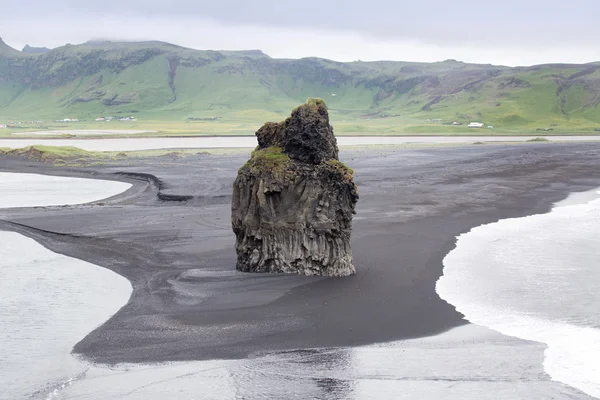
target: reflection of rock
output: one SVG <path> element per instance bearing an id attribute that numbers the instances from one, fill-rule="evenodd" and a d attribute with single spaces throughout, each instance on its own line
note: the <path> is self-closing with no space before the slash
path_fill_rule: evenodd
<path id="1" fill-rule="evenodd" d="M 236 235 L 237 269 L 246 272 L 280 272 L 330 276 L 346 276 L 354 273 L 350 243 L 352 217 L 358 197 L 357 189 L 353 181 L 353 171 L 338 160 L 338 150 L 325 103 L 321 100 L 309 99 L 307 103 L 295 109 L 290 118 L 280 123 L 266 123 L 257 133 L 259 145 L 248 162 L 240 170 L 234 184 L 232 204 L 232 226 Z"/>
<path id="2" fill-rule="evenodd" d="M 249 399 L 292 399 L 290 398 L 339 400 L 363 397 L 354 393 L 354 388 L 361 383 L 357 381 L 355 370 L 357 366 L 352 349 L 305 349 L 270 353 L 264 356 L 240 361 L 241 365 L 236 364 L 234 368 L 229 369 L 229 375 L 237 390 L 238 398 Z M 251 382 L 260 382 L 260 385 L 248 384 Z M 367 380 L 372 376 L 365 375 Z"/>

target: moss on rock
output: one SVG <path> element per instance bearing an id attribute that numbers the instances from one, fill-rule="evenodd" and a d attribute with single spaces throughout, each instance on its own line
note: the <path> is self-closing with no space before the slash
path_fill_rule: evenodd
<path id="1" fill-rule="evenodd" d="M 245 165 L 240 168 L 239 173 L 249 171 L 256 174 L 264 172 L 282 176 L 285 171 L 291 166 L 291 161 L 288 155 L 282 152 L 282 147 L 272 146 L 262 149 L 258 148 L 251 153 L 251 157 Z"/>
<path id="2" fill-rule="evenodd" d="M 301 107 L 305 106 L 309 107 L 315 112 L 323 111 L 327 111 L 328 110 L 326 104 L 324 100 L 320 98 L 308 98 L 305 103 L 305 104 L 298 107 L 293 111 L 295 111 Z"/>
<path id="3" fill-rule="evenodd" d="M 333 168 L 334 171 L 340 174 L 345 182 L 353 182 L 354 175 L 354 170 L 350 168 L 342 162 L 338 160 L 332 159 L 326 162 L 327 165 Z"/>

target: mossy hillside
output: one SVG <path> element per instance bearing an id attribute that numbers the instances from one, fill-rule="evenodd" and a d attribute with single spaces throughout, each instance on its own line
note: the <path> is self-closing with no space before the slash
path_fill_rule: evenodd
<path id="1" fill-rule="evenodd" d="M 190 149 L 174 151 L 167 149 L 132 151 L 119 152 L 115 151 L 100 152 L 102 151 L 87 151 L 79 148 L 66 146 L 52 146 L 34 145 L 18 149 L 4 148 L 0 148 L 0 156 L 6 155 L 24 158 L 34 161 L 53 163 L 56 166 L 64 165 L 77 166 L 93 165 L 104 162 L 115 161 L 124 161 L 128 159 L 143 158 L 163 158 L 168 160 L 181 159 L 191 156 L 204 155 L 202 156 L 247 154 L 247 149 L 231 149 L 227 148 L 221 149 Z"/>
<path id="2" fill-rule="evenodd" d="M 64 146 L 54 146 L 34 145 L 18 149 L 9 149 L 3 153 L 10 155 L 27 158 L 31 160 L 46 162 L 67 159 L 78 159 L 99 157 L 99 153 L 94 153 L 74 147 Z"/>

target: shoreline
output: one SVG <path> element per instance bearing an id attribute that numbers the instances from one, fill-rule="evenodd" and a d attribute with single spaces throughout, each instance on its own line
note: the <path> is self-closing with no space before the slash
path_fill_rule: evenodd
<path id="1" fill-rule="evenodd" d="M 44 146 L 73 147 L 86 151 L 107 152 L 125 152 L 134 151 L 194 149 L 200 151 L 208 149 L 250 149 L 257 146 L 256 136 L 208 136 L 186 137 L 105 137 L 53 138 L 28 138 L 12 139 L 0 138 L 0 149 L 11 150 L 38 145 Z M 338 136 L 338 147 L 355 146 L 373 146 L 418 145 L 457 145 L 499 143 L 519 143 L 540 141 L 553 143 L 574 142 L 600 142 L 600 135 L 591 136 L 579 135 L 558 135 L 554 136 L 540 135 L 505 136 L 486 135 L 474 136 Z"/>
<path id="2" fill-rule="evenodd" d="M 115 196 L 107 206 L 86 205 L 63 208 L 23 209 L 1 213 L 0 229 L 13 230 L 32 238 L 53 251 L 109 268 L 130 280 L 135 290 L 129 302 L 120 312 L 80 342 L 74 351 L 100 363 L 180 361 L 248 357 L 271 351 L 305 348 L 353 346 L 434 335 L 468 322 L 435 294 L 435 284 L 443 271 L 442 258 L 455 247 L 455 236 L 476 226 L 506 218 L 544 213 L 570 193 L 600 187 L 600 145 L 565 144 L 549 147 L 539 145 L 498 148 L 456 148 L 397 151 L 383 156 L 344 152 L 343 159 L 355 168 L 361 195 L 353 236 L 353 250 L 358 271 L 357 276 L 338 280 L 292 276 L 263 276 L 235 273 L 228 219 L 227 181 L 243 157 L 225 156 L 204 160 L 195 156 L 189 166 L 162 171 L 148 163 L 126 167 L 132 170 L 155 172 L 164 188 L 139 180 L 124 194 Z M 121 165 L 93 167 L 83 170 L 64 169 L 20 160 L 0 159 L 0 171 L 80 176 L 93 173 L 100 179 L 124 177 L 113 175 Z M 206 182 L 198 175 L 199 185 L 188 188 L 183 182 L 196 167 L 217 159 L 225 174 Z M 166 229 L 175 218 L 201 220 L 201 229 L 187 226 Z M 162 200 L 157 196 L 161 189 L 168 194 L 191 195 L 185 202 Z M 140 227 L 131 227 L 123 220 L 130 212 L 140 219 Z M 105 229 L 87 227 L 85 222 L 105 219 Z M 66 212 L 83 218 L 81 222 L 63 220 Z M 168 322 L 170 332 L 160 332 Z M 159 253 L 150 244 L 161 248 Z"/>

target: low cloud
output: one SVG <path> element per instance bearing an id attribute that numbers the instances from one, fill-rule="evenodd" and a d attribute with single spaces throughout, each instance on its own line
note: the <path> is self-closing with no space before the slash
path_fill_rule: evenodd
<path id="1" fill-rule="evenodd" d="M 349 0 L 340 8 L 332 2 L 309 0 L 294 2 L 266 0 L 223 0 L 216 2 L 197 2 L 178 0 L 169 2 L 150 0 L 143 2 L 105 0 L 101 7 L 92 7 L 80 1 L 60 0 L 53 2 L 26 0 L 26 4 L 11 2 L 5 12 L 14 16 L 3 21 L 0 35 L 11 45 L 21 49 L 24 45 L 56 47 L 68 43 L 80 43 L 92 38 L 104 38 L 130 40 L 161 40 L 197 49 L 260 49 L 274 57 L 296 58 L 314 56 L 342 61 L 365 60 L 439 61 L 450 58 L 471 62 L 510 65 L 527 65 L 552 62 L 566 62 L 579 63 L 600 60 L 598 41 L 600 25 L 591 22 L 600 7 L 590 0 L 571 0 L 569 7 L 552 0 L 540 1 L 508 0 L 492 6 L 469 0 L 450 2 L 433 1 L 405 6 L 391 1 L 373 0 L 369 2 Z"/>

